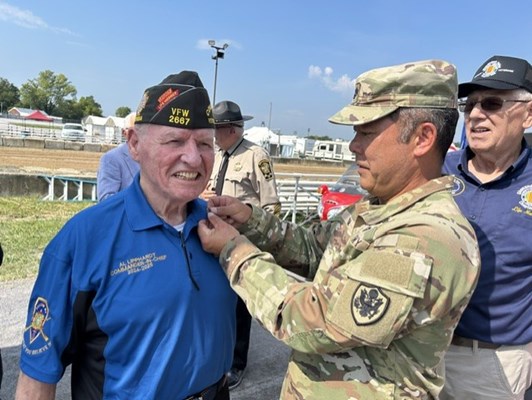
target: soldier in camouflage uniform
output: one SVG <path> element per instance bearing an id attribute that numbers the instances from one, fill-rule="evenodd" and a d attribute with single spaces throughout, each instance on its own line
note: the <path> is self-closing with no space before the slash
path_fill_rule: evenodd
<path id="1" fill-rule="evenodd" d="M 356 134 L 350 145 L 359 165 L 361 186 L 371 194 L 330 220 L 308 229 L 284 222 L 259 209 L 229 197 L 211 198 L 209 220 L 199 224 L 199 233 L 205 250 L 217 254 L 233 288 L 244 299 L 249 310 L 266 329 L 293 349 L 281 395 L 281 399 L 436 399 L 443 385 L 442 360 L 456 325 L 476 285 L 480 266 L 478 247 L 474 231 L 451 197 L 452 178 L 440 176 L 443 158 L 453 138 L 457 119 L 457 80 L 455 67 L 443 61 L 423 61 L 369 71 L 357 78 L 353 102 L 331 118 L 331 122 L 355 126 Z M 307 280 L 299 280 L 293 273 L 304 276 Z"/>

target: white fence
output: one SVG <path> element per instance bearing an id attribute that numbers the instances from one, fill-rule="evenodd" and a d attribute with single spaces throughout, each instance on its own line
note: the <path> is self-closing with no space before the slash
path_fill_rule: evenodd
<path id="1" fill-rule="evenodd" d="M 277 173 L 276 177 L 278 192 L 281 203 L 281 217 L 285 220 L 290 219 L 292 223 L 301 222 L 305 222 L 317 216 L 317 209 L 321 196 L 318 192 L 319 187 L 325 184 L 329 185 L 334 183 L 340 175 L 314 174 L 286 173 Z M 80 201 L 87 200 L 92 201 L 96 201 L 96 179 L 43 175 L 42 177 L 48 184 L 48 191 L 42 200 Z M 55 195 L 57 185 L 59 185 L 61 194 Z M 87 186 L 89 189 L 89 195 L 85 194 Z"/>
<path id="2" fill-rule="evenodd" d="M 292 223 L 296 223 L 299 215 L 304 222 L 312 218 L 317 215 L 317 209 L 321 196 L 318 192 L 319 187 L 325 184 L 330 185 L 334 183 L 341 176 L 337 175 L 317 174 L 281 173 L 277 173 L 276 177 L 278 193 L 281 203 L 281 215 L 283 219 L 291 218 Z"/>

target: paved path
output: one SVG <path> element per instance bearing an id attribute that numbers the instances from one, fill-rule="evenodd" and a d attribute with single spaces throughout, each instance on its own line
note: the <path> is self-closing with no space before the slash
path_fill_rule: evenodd
<path id="1" fill-rule="evenodd" d="M 289 349 L 275 339 L 254 321 L 252 325 L 251 344 L 248 365 L 244 379 L 239 387 L 231 392 L 231 400 L 269 400 L 278 399 L 280 389 L 287 364 Z M 30 279 L 4 283 L 0 283 L 0 346 L 2 353 L 4 376 L 0 393 L 0 400 L 13 400 L 18 372 L 18 364 L 22 334 L 24 327 L 28 300 L 34 281 Z M 56 399 L 61 400 L 70 399 L 69 369 L 58 386 Z"/>

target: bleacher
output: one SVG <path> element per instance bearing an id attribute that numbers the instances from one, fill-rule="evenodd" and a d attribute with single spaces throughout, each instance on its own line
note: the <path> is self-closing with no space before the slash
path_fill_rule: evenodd
<path id="1" fill-rule="evenodd" d="M 48 184 L 48 193 L 42 198 L 44 200 L 75 201 L 96 201 L 96 179 L 90 178 L 82 178 L 48 175 L 40 175 Z"/>

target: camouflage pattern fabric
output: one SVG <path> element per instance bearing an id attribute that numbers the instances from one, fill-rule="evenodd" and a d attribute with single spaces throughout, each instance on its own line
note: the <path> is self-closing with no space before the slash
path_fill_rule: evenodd
<path id="1" fill-rule="evenodd" d="M 352 102 L 329 119 L 333 123 L 347 125 L 358 125 L 371 122 L 390 114 L 401 107 L 457 108 L 457 74 L 455 66 L 441 59 L 414 62 L 371 70 L 360 75 L 356 80 L 354 97 Z"/>
<path id="2" fill-rule="evenodd" d="M 452 178 L 442 177 L 395 198 L 385 205 L 374 205 L 375 199 L 368 198 L 350 207 L 333 219 L 306 229 L 282 221 L 254 206 L 251 219 L 239 229 L 243 234 L 227 244 L 220 255 L 220 261 L 234 289 L 244 300 L 252 315 L 270 332 L 293 349 L 281 395 L 281 399 L 436 399 L 444 383 L 440 370 L 443 356 L 450 343 L 452 334 L 477 282 L 480 264 L 477 242 L 473 229 L 460 212 L 450 193 Z M 307 281 L 295 278 L 294 272 L 306 277 Z"/>

